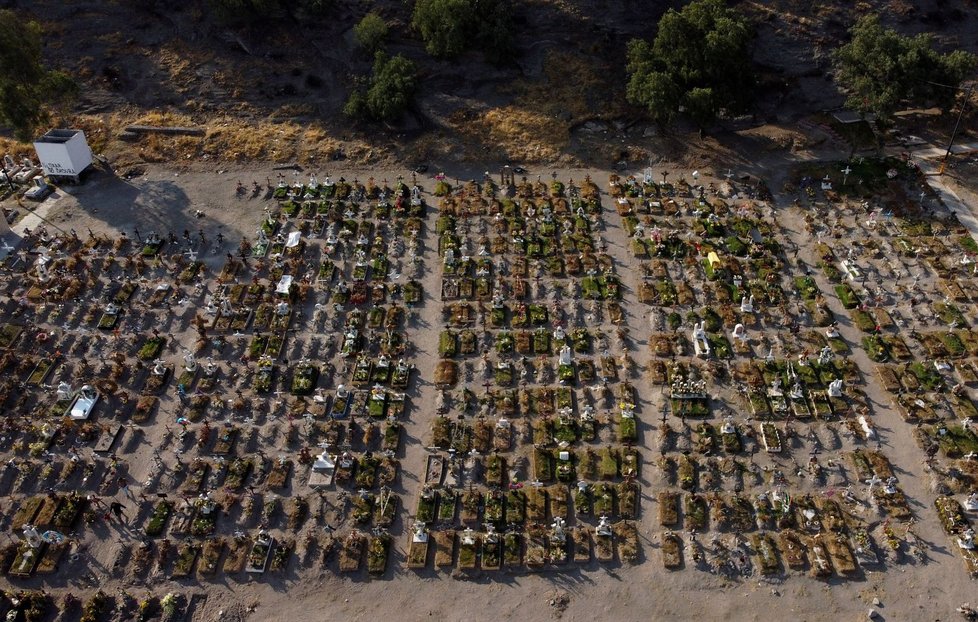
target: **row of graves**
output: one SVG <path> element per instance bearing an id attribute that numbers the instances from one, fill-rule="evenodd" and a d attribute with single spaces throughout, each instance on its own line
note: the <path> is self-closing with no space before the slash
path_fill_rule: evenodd
<path id="1" fill-rule="evenodd" d="M 884 192 L 860 203 L 826 191 L 824 200 L 834 215 L 820 224 L 811 218 L 805 225 L 815 238 L 820 270 L 862 334 L 862 348 L 875 365 L 876 378 L 891 397 L 893 409 L 908 423 L 917 442 L 924 452 L 938 497 L 933 503 L 939 519 L 971 576 L 978 576 L 978 556 L 975 552 L 973 523 L 978 515 L 978 431 L 973 422 L 978 420 L 978 411 L 974 403 L 976 340 L 973 328 L 976 308 L 975 255 L 978 245 L 953 214 L 944 208 L 912 167 L 893 159 L 883 161 L 889 182 Z M 857 240 L 842 251 L 831 241 L 835 239 Z"/>
<path id="2" fill-rule="evenodd" d="M 207 580 L 221 574 L 243 577 L 314 564 L 355 572 L 365 565 L 375 575 L 386 571 L 390 539 L 387 529 L 397 520 L 400 439 L 413 370 L 406 328 L 412 307 L 421 301 L 420 240 L 426 209 L 419 188 L 312 180 L 306 185 L 289 187 L 267 207 L 254 241 L 243 239 L 238 254 L 228 253 L 225 265 L 210 278 L 192 240 L 153 235 L 138 240 L 35 236 L 27 242 L 41 247 L 31 265 L 8 261 L 6 323 L 0 328 L 6 416 L 0 443 L 7 464 L 0 482 L 11 498 L 9 529 L 18 537 L 0 550 L 3 573 L 22 579 L 78 563 L 80 542 L 102 533 L 101 523 L 112 519 L 109 499 L 133 484 L 142 494 L 123 500 L 127 522 L 145 535 L 141 542 L 124 545 L 111 565 L 111 576 L 145 583 L 163 578 Z M 130 468 L 139 461 L 152 464 L 145 481 L 136 482 Z M 90 298 L 69 290 L 74 279 L 82 280 Z M 354 296 L 365 283 L 369 296 Z"/>
<path id="3" fill-rule="evenodd" d="M 402 426 L 410 407 L 407 396 L 414 370 L 407 329 L 415 307 L 422 302 L 422 243 L 426 207 L 420 186 L 409 187 L 400 177 L 393 187 L 368 178 L 366 185 L 341 179 L 334 184 L 278 186 L 273 195 L 285 217 L 307 225 L 317 237 L 320 254 L 314 269 L 305 273 L 320 295 L 308 319 L 307 330 L 313 335 L 315 356 L 300 359 L 292 371 L 289 391 L 296 397 L 290 406 L 290 421 L 305 420 L 298 427 L 302 445 L 297 459 L 307 486 L 318 495 L 320 510 L 302 545 L 303 557 L 318 557 L 344 572 L 380 575 L 387 571 L 391 539 L 389 531 L 401 511 L 401 499 L 393 490 L 398 487 Z M 276 551 L 295 545 L 293 540 L 281 541 L 275 530 L 263 529 L 253 539 L 247 571 L 256 573 L 257 550 L 274 564 Z M 262 368 L 277 360 L 276 332 L 254 335 L 247 356 L 258 359 L 258 380 L 262 379 Z M 318 536 L 324 526 L 330 535 L 324 542 Z M 267 386 L 254 386 L 256 391 L 272 391 Z M 272 309 L 276 315 L 285 315 L 287 309 Z"/>
<path id="4" fill-rule="evenodd" d="M 416 507 L 407 563 L 410 568 L 481 570 L 561 568 L 593 561 L 637 563 L 641 556 L 636 523 L 640 511 L 639 460 L 635 388 L 628 382 L 630 364 L 622 321 L 620 282 L 611 258 L 602 247 L 603 211 L 597 187 L 588 177 L 580 186 L 553 178 L 551 183 L 518 181 L 504 173 L 500 186 L 487 177 L 482 183 L 471 182 L 444 193 L 436 226 L 441 267 L 442 328 L 435 382 L 441 391 L 437 416 L 433 419 L 426 472 Z"/>
<path id="5" fill-rule="evenodd" d="M 148 364 L 163 353 L 167 339 L 159 333 L 180 327 L 181 321 L 175 314 L 150 311 L 167 299 L 185 304 L 200 290 L 196 280 L 202 269 L 194 251 L 161 254 L 164 241 L 157 235 L 134 239 L 91 235 L 83 240 L 75 232 L 51 235 L 41 227 L 27 235 L 18 249 L 11 249 L 3 265 L 2 286 L 7 296 L 0 333 L 0 400 L 4 411 L 0 447 L 5 465 L 0 477 L 0 487 L 9 501 L 4 513 L 9 519 L 5 526 L 11 536 L 0 550 L 0 571 L 12 579 L 57 573 L 78 547 L 78 535 L 100 520 L 104 512 L 91 502 L 90 497 L 117 493 L 121 481 L 130 481 L 126 465 L 116 457 L 116 452 L 130 452 L 144 446 L 146 434 L 135 422 L 147 422 L 142 409 L 164 386 Z M 23 611 L 24 602 L 49 602 L 33 592 L 11 607 Z M 152 324 L 160 328 L 152 335 L 140 335 L 140 329 Z M 167 286 L 148 286 L 156 280 Z"/>
<path id="6" fill-rule="evenodd" d="M 912 517 L 909 504 L 879 444 L 868 399 L 861 388 L 865 381 L 809 273 L 792 265 L 784 249 L 790 243 L 776 226 L 763 186 L 727 176 L 711 182 L 656 181 L 648 170 L 642 177 L 610 177 L 610 191 L 642 275 L 637 297 L 648 306 L 650 324 L 648 378 L 662 392 L 662 420 L 658 435 L 657 492 L 662 562 L 667 569 L 692 568 L 728 576 L 777 575 L 800 570 L 818 577 L 854 577 L 883 568 L 887 561 L 915 563 L 921 549 L 910 529 L 896 526 Z"/>
<path id="7" fill-rule="evenodd" d="M 887 192 L 866 201 L 851 201 L 827 192 L 824 201 L 834 215 L 820 224 L 811 219 L 806 226 L 815 238 L 819 267 L 862 336 L 862 348 L 874 364 L 877 379 L 890 396 L 892 407 L 911 428 L 910 432 L 924 452 L 938 497 L 933 503 L 939 519 L 971 576 L 978 576 L 978 554 L 975 549 L 973 525 L 978 516 L 978 413 L 973 398 L 977 379 L 975 363 L 978 352 L 978 333 L 974 332 L 978 298 L 975 257 L 978 245 L 953 214 L 944 209 L 915 175 L 904 173 L 902 162 L 887 161 L 892 180 Z M 833 241 L 838 239 L 856 240 L 842 251 Z M 810 291 L 806 297 L 817 300 L 822 293 Z"/>

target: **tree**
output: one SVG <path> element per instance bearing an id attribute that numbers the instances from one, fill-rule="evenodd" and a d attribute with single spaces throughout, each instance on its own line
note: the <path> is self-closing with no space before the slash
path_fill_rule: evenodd
<path id="1" fill-rule="evenodd" d="M 515 46 L 512 33 L 514 28 L 511 16 L 511 8 L 505 0 L 477 0 L 475 6 L 477 29 L 475 39 L 479 49 L 481 49 L 486 59 L 490 62 L 497 65 L 503 64 L 512 57 L 515 51 Z"/>
<path id="2" fill-rule="evenodd" d="M 399 54 L 391 58 L 382 52 L 376 52 L 372 75 L 366 84 L 354 88 L 344 108 L 344 114 L 354 118 L 382 121 L 392 121 L 398 119 L 410 104 L 417 86 L 416 79 L 416 69 L 414 63 Z"/>
<path id="3" fill-rule="evenodd" d="M 960 50 L 943 55 L 933 49 L 931 36 L 925 33 L 908 38 L 891 29 L 884 28 L 876 15 L 865 15 L 850 30 L 853 39 L 834 53 L 835 80 L 847 93 L 846 106 L 864 113 L 873 112 L 882 119 L 889 119 L 903 104 L 924 105 L 934 103 L 946 109 L 953 105 L 958 86 L 975 68 L 978 61 L 973 54 Z"/>
<path id="4" fill-rule="evenodd" d="M 372 54 L 381 49 L 388 35 L 388 24 L 376 13 L 372 12 L 365 15 L 357 24 L 354 28 L 354 34 L 357 42 L 360 47 Z"/>
<path id="5" fill-rule="evenodd" d="M 419 31 L 425 44 L 426 51 L 433 56 L 441 58 L 453 58 L 465 51 L 472 30 L 475 23 L 475 14 L 471 0 L 416 0 L 412 18 L 412 26 Z"/>
<path id="6" fill-rule="evenodd" d="M 509 5 L 506 0 L 416 0 L 412 17 L 412 25 L 421 35 L 428 53 L 437 58 L 454 58 L 471 48 L 481 50 L 489 61 L 498 64 L 504 62 L 513 54 L 514 46 L 512 34 L 513 28 Z"/>
<path id="7" fill-rule="evenodd" d="M 41 62 L 41 28 L 36 22 L 22 22 L 11 10 L 0 10 L 0 83 L 0 122 L 12 128 L 17 139 L 26 142 L 34 138 L 35 130 L 49 118 L 49 112 L 46 106 L 66 103 L 77 94 L 77 86 L 65 72 L 47 70 Z"/>
<path id="8" fill-rule="evenodd" d="M 695 0 L 678 11 L 671 9 L 660 18 L 657 34 L 652 45 L 643 40 L 632 40 L 628 42 L 626 71 L 630 75 L 625 95 L 633 103 L 645 106 L 655 121 L 668 124 L 679 112 L 684 112 L 703 129 L 724 112 L 732 113 L 744 111 L 749 103 L 754 83 L 750 47 L 754 32 L 749 23 L 740 13 L 726 7 L 722 0 Z"/>

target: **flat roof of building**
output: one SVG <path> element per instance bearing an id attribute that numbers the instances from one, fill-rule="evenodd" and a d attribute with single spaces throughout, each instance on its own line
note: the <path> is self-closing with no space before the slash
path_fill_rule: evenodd
<path id="1" fill-rule="evenodd" d="M 62 143 L 66 142 L 79 133 L 82 130 L 64 129 L 52 129 L 35 141 L 35 142 L 48 143 Z"/>

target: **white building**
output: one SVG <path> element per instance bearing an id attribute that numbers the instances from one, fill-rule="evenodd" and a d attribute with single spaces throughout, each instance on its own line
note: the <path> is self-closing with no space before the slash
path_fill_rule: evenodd
<path id="1" fill-rule="evenodd" d="M 82 130 L 52 129 L 34 142 L 36 152 L 45 175 L 51 177 L 72 178 L 77 183 L 83 171 L 91 165 L 93 160 L 92 153 Z"/>

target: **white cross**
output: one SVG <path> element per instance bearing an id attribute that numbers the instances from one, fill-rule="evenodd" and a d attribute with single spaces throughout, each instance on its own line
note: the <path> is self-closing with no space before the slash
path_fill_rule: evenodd
<path id="1" fill-rule="evenodd" d="M 852 171 L 851 167 L 847 165 L 846 168 L 840 171 L 844 173 L 843 185 L 845 185 L 847 180 L 848 175 L 852 172 Z"/>

